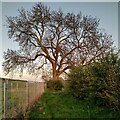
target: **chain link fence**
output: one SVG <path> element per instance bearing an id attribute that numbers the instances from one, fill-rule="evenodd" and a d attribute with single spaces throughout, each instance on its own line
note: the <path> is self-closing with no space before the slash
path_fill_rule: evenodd
<path id="1" fill-rule="evenodd" d="M 1 107 L 2 111 L 2 117 L 5 118 L 16 118 L 21 116 L 25 116 L 26 114 L 26 112 L 33 104 L 43 93 L 45 88 L 45 83 L 43 82 L 36 82 L 16 80 L 5 79 L 1 79 L 0 81 L 2 81 L 2 101 L 1 99 L 2 103 L 2 109 Z"/>

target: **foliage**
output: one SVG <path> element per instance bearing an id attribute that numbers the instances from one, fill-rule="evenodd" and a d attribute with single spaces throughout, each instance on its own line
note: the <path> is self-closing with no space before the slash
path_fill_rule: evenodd
<path id="1" fill-rule="evenodd" d="M 83 99 L 87 97 L 88 96 L 87 92 L 88 94 L 88 90 L 87 90 L 89 87 L 89 81 L 85 78 L 87 78 L 87 74 L 88 72 L 86 68 L 87 67 L 77 66 L 79 67 L 74 67 L 70 72 L 68 82 L 69 80 L 69 85 L 71 95 L 72 94 L 77 98 Z"/>
<path id="2" fill-rule="evenodd" d="M 3 68 L 5 73 L 8 74 L 12 71 L 16 71 L 22 73 L 23 69 L 27 70 L 29 74 L 39 73 L 38 72 L 45 64 L 50 65 L 50 70 L 52 67 L 52 73 L 54 81 L 55 80 L 57 80 L 62 73 L 66 72 L 66 70 L 79 63 L 84 64 L 90 63 L 91 62 L 95 59 L 100 57 L 103 54 L 109 51 L 112 47 L 112 41 L 111 36 L 102 31 L 99 27 L 100 20 L 91 16 L 85 16 L 81 14 L 81 12 L 77 14 L 68 12 L 69 13 L 65 13 L 61 10 L 53 11 L 48 7 L 41 3 L 38 3 L 32 7 L 30 11 L 28 11 L 24 9 L 19 10 L 18 16 L 12 17 L 13 16 L 7 17 L 7 19 L 8 37 L 18 43 L 19 47 L 19 50 L 13 50 L 9 49 L 5 52 L 4 53 L 4 57 Z"/>
<path id="3" fill-rule="evenodd" d="M 62 82 L 59 80 L 49 80 L 47 83 L 47 88 L 50 88 L 52 90 L 62 90 L 63 86 Z"/>
<path id="4" fill-rule="evenodd" d="M 75 99 L 74 97 L 69 94 L 67 94 L 63 92 L 54 92 L 48 89 L 47 89 L 41 98 L 36 103 L 32 109 L 30 109 L 29 114 L 29 119 L 39 119 L 46 118 L 50 119 L 58 118 L 60 119 L 65 118 L 63 119 L 68 118 L 68 119 L 71 118 L 71 119 L 78 118 L 84 119 L 83 118 L 102 118 L 102 119 L 107 118 L 119 118 L 120 116 L 119 112 L 116 112 L 106 108 L 100 107 L 97 106 L 89 101 L 84 101 Z"/>
<path id="5" fill-rule="evenodd" d="M 80 99 L 87 99 L 95 102 L 96 104 L 109 107 L 114 109 L 115 110 L 120 110 L 120 59 L 119 59 L 117 54 L 113 53 L 109 53 L 105 55 L 100 59 L 100 60 L 85 66 L 80 66 L 74 67 L 71 71 L 69 75 L 69 89 L 72 95 Z"/>

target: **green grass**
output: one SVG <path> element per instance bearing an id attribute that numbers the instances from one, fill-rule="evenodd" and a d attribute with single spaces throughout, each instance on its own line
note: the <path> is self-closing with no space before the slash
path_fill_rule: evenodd
<path id="1" fill-rule="evenodd" d="M 88 102 L 90 101 L 82 101 L 75 99 L 71 96 L 62 92 L 53 92 L 47 89 L 45 93 L 43 94 L 42 98 L 40 98 L 30 110 L 29 113 L 29 117 L 30 119 L 39 118 L 120 118 L 120 113 L 118 112 L 113 111 L 109 109 L 101 107 L 99 107 L 91 103 Z"/>

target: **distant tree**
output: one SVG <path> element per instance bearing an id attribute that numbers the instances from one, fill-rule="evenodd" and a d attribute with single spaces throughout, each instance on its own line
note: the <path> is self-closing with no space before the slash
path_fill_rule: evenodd
<path id="1" fill-rule="evenodd" d="M 13 40 L 19 44 L 19 50 L 14 50 L 8 49 L 8 51 L 4 53 L 4 58 L 3 67 L 6 74 L 7 74 L 11 71 L 15 70 L 23 72 L 23 69 L 27 69 L 29 73 L 35 73 L 33 72 L 38 71 L 46 64 L 51 64 L 52 69 L 53 73 L 53 80 L 57 80 L 62 73 L 69 69 L 73 66 L 79 63 L 85 65 L 83 64 L 88 64 L 92 62 L 94 59 L 98 59 L 102 54 L 104 54 L 110 50 L 112 45 L 111 36 L 107 35 L 107 34 L 102 32 L 102 30 L 98 28 L 99 24 L 99 20 L 90 16 L 84 16 L 80 13 L 77 14 L 71 13 L 64 14 L 61 10 L 56 11 L 52 11 L 46 6 L 40 3 L 37 3 L 32 9 L 31 11 L 27 11 L 24 9 L 19 10 L 19 15 L 15 17 L 7 17 L 8 34 L 9 38 Z"/>

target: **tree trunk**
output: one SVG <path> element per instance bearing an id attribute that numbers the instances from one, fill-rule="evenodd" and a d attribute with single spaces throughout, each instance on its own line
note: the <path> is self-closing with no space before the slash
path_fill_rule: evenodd
<path id="1" fill-rule="evenodd" d="M 58 80 L 59 79 L 58 70 L 57 72 L 56 67 L 57 66 L 53 65 L 53 80 Z"/>
<path id="2" fill-rule="evenodd" d="M 59 76 L 55 74 L 53 74 L 53 80 L 58 80 L 59 78 Z"/>

